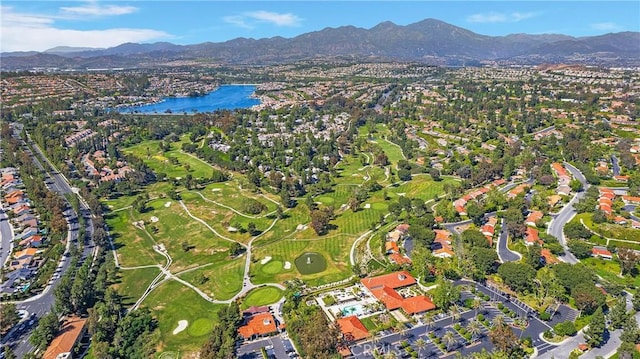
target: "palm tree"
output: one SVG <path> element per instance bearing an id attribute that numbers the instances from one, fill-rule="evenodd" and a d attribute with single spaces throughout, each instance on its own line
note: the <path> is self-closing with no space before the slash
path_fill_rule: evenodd
<path id="1" fill-rule="evenodd" d="M 477 298 L 473 300 L 472 307 L 475 311 L 475 316 L 477 317 L 479 308 L 482 308 L 482 302 L 478 299 Z"/>
<path id="2" fill-rule="evenodd" d="M 503 315 L 497 315 L 492 321 L 492 327 L 495 327 L 504 325 L 505 321 L 505 319 Z"/>
<path id="3" fill-rule="evenodd" d="M 423 350 L 427 347 L 427 342 L 422 338 L 420 338 L 415 341 L 415 345 L 417 346 L 419 356 L 421 356 Z"/>
<path id="4" fill-rule="evenodd" d="M 472 339 L 474 340 L 478 338 L 482 332 L 482 326 L 478 321 L 474 319 L 475 320 L 471 320 L 467 326 L 467 331 L 472 335 Z"/>
<path id="5" fill-rule="evenodd" d="M 459 319 L 461 314 L 460 307 L 456 304 L 455 304 L 450 308 L 450 312 L 452 319 L 452 325 L 454 321 Z"/>
<path id="6" fill-rule="evenodd" d="M 423 318 L 423 323 L 424 321 L 426 328 L 425 333 L 426 335 L 433 325 L 435 321 L 434 322 L 434 317 L 433 313 L 426 313 Z"/>
<path id="7" fill-rule="evenodd" d="M 452 349 L 449 349 L 457 343 L 457 342 L 455 337 L 452 331 L 447 331 L 442 337 L 441 339 L 442 341 L 445 345 L 447 349 L 447 351 L 449 351 Z"/>

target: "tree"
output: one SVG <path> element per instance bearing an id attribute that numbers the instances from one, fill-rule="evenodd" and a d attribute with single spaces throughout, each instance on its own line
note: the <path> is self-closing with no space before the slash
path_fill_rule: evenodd
<path id="1" fill-rule="evenodd" d="M 332 216 L 333 211 L 328 208 L 324 208 L 322 209 L 316 209 L 311 211 L 311 225 L 315 232 L 319 235 L 325 234 L 328 230 L 329 226 L 329 222 Z"/>
<path id="2" fill-rule="evenodd" d="M 60 323 L 57 315 L 55 311 L 52 311 L 40 319 L 37 326 L 29 339 L 30 343 L 40 350 L 44 350 L 57 334 L 60 328 Z"/>
<path id="3" fill-rule="evenodd" d="M 636 292 L 633 296 L 632 301 L 633 307 L 635 311 L 640 311 L 640 291 L 636 291 Z"/>
<path id="4" fill-rule="evenodd" d="M 584 259 L 590 257 L 592 253 L 592 246 L 586 242 L 581 240 L 569 239 L 567 244 L 571 252 L 579 259 Z"/>
<path id="5" fill-rule="evenodd" d="M 574 180 L 571 180 L 569 185 L 572 191 L 577 192 L 582 191 L 583 187 L 582 183 L 578 180 L 576 179 L 572 179 Z"/>
<path id="6" fill-rule="evenodd" d="M 472 247 L 482 247 L 487 248 L 491 246 L 488 241 L 482 233 L 477 230 L 471 229 L 466 229 L 461 235 L 463 241 L 468 244 Z"/>
<path id="7" fill-rule="evenodd" d="M 640 342 L 640 333 L 637 322 L 635 316 L 629 315 L 623 326 L 623 331 L 620 338 L 623 342 L 627 342 L 631 343 L 636 344 Z"/>
<path id="8" fill-rule="evenodd" d="M 566 322 L 561 322 L 555 325 L 554 328 L 555 333 L 560 336 L 574 336 L 577 332 L 577 330 L 574 323 L 570 321 L 564 321 Z"/>
<path id="9" fill-rule="evenodd" d="M 229 250 L 229 255 L 232 257 L 234 257 L 242 253 L 244 249 L 244 247 L 240 244 L 237 242 L 233 242 L 230 247 Z"/>
<path id="10" fill-rule="evenodd" d="M 618 298 L 615 304 L 611 309 L 608 315 L 610 322 L 610 326 L 615 329 L 622 328 L 627 320 L 628 316 L 626 309 L 626 296 L 622 296 Z"/>
<path id="11" fill-rule="evenodd" d="M 605 326 L 605 319 L 604 314 L 601 307 L 598 307 L 593 314 L 588 328 L 584 332 L 587 343 L 593 347 L 598 347 L 602 344 L 604 340 Z"/>
<path id="12" fill-rule="evenodd" d="M 499 259 L 497 254 L 495 250 L 488 248 L 476 247 L 471 248 L 471 257 L 475 267 L 481 273 L 489 274 L 495 272 L 495 265 Z"/>
<path id="13" fill-rule="evenodd" d="M 620 262 L 622 275 L 630 273 L 634 270 L 640 259 L 640 255 L 633 250 L 629 248 L 618 248 L 617 253 L 618 261 Z"/>
<path id="14" fill-rule="evenodd" d="M 521 292 L 531 289 L 536 273 L 533 267 L 527 264 L 515 262 L 508 262 L 501 265 L 498 270 L 499 275 L 510 288 L 516 291 Z"/>
<path id="15" fill-rule="evenodd" d="M 449 309 L 451 305 L 460 300 L 460 290 L 451 282 L 445 279 L 441 279 L 437 281 L 437 286 L 432 292 L 432 299 L 434 304 L 438 307 L 445 311 Z"/>
<path id="16" fill-rule="evenodd" d="M 441 340 L 445 345 L 447 349 L 447 351 L 451 351 L 453 347 L 457 344 L 457 341 L 452 331 L 448 331 L 442 336 Z"/>
<path id="17" fill-rule="evenodd" d="M 20 318 L 17 311 L 16 304 L 14 303 L 2 303 L 0 306 L 0 333 L 4 333 L 17 323 L 19 322 Z"/>
<path id="18" fill-rule="evenodd" d="M 591 236 L 591 232 L 586 228 L 585 228 L 583 224 L 579 222 L 575 222 L 571 221 L 573 222 L 566 223 L 563 229 L 565 235 L 570 239 L 589 239 Z"/>
<path id="19" fill-rule="evenodd" d="M 431 168 L 430 170 L 429 168 L 429 174 L 432 178 L 433 180 L 437 182 L 442 180 L 440 175 L 440 171 L 439 170 L 435 168 Z"/>
<path id="20" fill-rule="evenodd" d="M 604 294 L 592 283 L 582 283 L 578 285 L 572 290 L 571 294 L 572 298 L 574 298 L 576 306 L 579 310 L 581 310 L 586 314 L 592 314 L 598 308 L 603 306 L 606 302 L 606 298 Z"/>
<path id="21" fill-rule="evenodd" d="M 495 347 L 500 351 L 505 353 L 510 354 L 516 350 L 519 344 L 518 339 L 509 326 L 502 322 L 495 325 L 489 333 L 490 340 Z"/>
<path id="22" fill-rule="evenodd" d="M 484 208 L 474 201 L 470 201 L 466 206 L 466 210 L 467 214 L 476 226 L 480 226 L 484 217 L 485 211 L 484 213 Z"/>
<path id="23" fill-rule="evenodd" d="M 534 245 L 528 247 L 527 252 L 524 257 L 525 263 L 537 270 L 538 269 L 542 266 L 541 257 L 541 249 L 542 249 L 538 244 L 534 244 Z"/>
<path id="24" fill-rule="evenodd" d="M 478 339 L 482 333 L 482 326 L 478 320 L 474 319 L 472 320 L 471 320 L 467 326 L 467 331 L 471 334 L 473 339 Z"/>

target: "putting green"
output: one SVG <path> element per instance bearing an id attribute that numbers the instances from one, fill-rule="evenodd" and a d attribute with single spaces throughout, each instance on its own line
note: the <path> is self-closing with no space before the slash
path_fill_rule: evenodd
<path id="1" fill-rule="evenodd" d="M 316 201 L 320 202 L 326 205 L 330 205 L 334 203 L 334 198 L 327 196 L 321 196 L 316 198 Z"/>
<path id="2" fill-rule="evenodd" d="M 283 269 L 283 263 L 280 261 L 276 260 L 272 260 L 267 263 L 261 267 L 261 271 L 267 274 L 275 274 L 280 273 Z"/>
<path id="3" fill-rule="evenodd" d="M 387 210 L 388 206 L 386 203 L 376 202 L 371 204 L 371 208 L 375 210 Z"/>
<path id="4" fill-rule="evenodd" d="M 194 337 L 198 337 L 210 334 L 213 327 L 213 324 L 211 320 L 206 318 L 199 318 L 189 325 L 187 331 L 190 336 Z"/>
<path id="5" fill-rule="evenodd" d="M 283 291 L 275 287 L 266 286 L 250 291 L 247 295 L 242 302 L 242 308 L 247 308 L 253 306 L 261 306 L 276 303 L 281 297 L 282 299 Z"/>
<path id="6" fill-rule="evenodd" d="M 325 259 L 320 253 L 314 252 L 307 252 L 295 259 L 295 263 L 296 267 L 301 274 L 305 275 L 319 273 L 327 269 L 327 264 Z"/>

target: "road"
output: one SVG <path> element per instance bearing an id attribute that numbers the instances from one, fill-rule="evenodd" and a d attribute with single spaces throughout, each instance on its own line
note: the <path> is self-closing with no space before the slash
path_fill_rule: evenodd
<path id="1" fill-rule="evenodd" d="M 499 235 L 496 249 L 500 260 L 502 263 L 512 261 L 517 261 L 522 258 L 519 253 L 509 250 L 507 246 L 508 242 L 508 233 L 504 219 L 501 219 L 501 231 Z"/>
<path id="2" fill-rule="evenodd" d="M 576 214 L 573 204 L 582 199 L 585 195 L 586 191 L 589 187 L 589 184 L 584 176 L 577 168 L 566 162 L 563 163 L 565 167 L 573 176 L 581 182 L 583 186 L 583 190 L 575 195 L 562 209 L 551 222 L 551 223 L 547 230 L 547 233 L 557 238 L 564 249 L 565 253 L 559 257 L 562 261 L 573 264 L 579 263 L 577 259 L 570 251 L 567 245 L 563 230 L 564 227 Z"/>
<path id="3" fill-rule="evenodd" d="M 620 329 L 608 332 L 608 339 L 600 348 L 594 348 L 581 357 L 586 358 L 595 358 L 600 356 L 606 358 L 611 356 L 616 353 L 621 343 L 620 336 L 624 330 Z M 581 330 L 577 335 L 564 342 L 552 350 L 538 356 L 541 359 L 568 359 L 570 354 L 573 349 L 577 348 L 578 344 L 587 343 Z M 626 292 L 627 302 L 627 310 L 630 311 L 634 308 L 631 303 L 631 295 Z M 640 312 L 635 312 L 635 317 L 638 322 L 640 322 Z"/>
<path id="4" fill-rule="evenodd" d="M 10 254 L 12 251 L 13 245 L 12 241 L 13 237 L 13 233 L 12 228 L 7 215 L 4 211 L 0 209 L 0 267 L 4 266 L 4 265 L 9 258 Z"/>
<path id="5" fill-rule="evenodd" d="M 613 175 L 616 176 L 620 175 L 620 166 L 619 166 L 617 157 L 614 155 L 612 155 L 611 158 Z"/>
<path id="6" fill-rule="evenodd" d="M 71 245 L 78 245 L 79 226 L 76 212 L 69 205 L 64 213 L 69 228 L 68 235 L 67 247 L 61 261 L 58 266 L 60 276 L 54 280 L 40 293 L 30 298 L 17 303 L 17 309 L 29 311 L 30 315 L 35 315 L 33 324 L 20 331 L 13 330 L 0 341 L 2 345 L 8 344 L 13 348 L 14 352 L 19 359 L 34 349 L 28 340 L 32 329 L 36 327 L 37 320 L 51 311 L 55 301 L 53 293 L 62 276 L 68 269 L 70 265 L 70 259 L 66 256 Z M 45 171 L 44 162 L 47 166 L 48 180 L 47 188 L 61 195 L 73 193 L 72 189 L 66 179 L 48 160 L 35 143 L 29 143 L 38 155 L 30 153 L 32 159 L 38 168 Z M 85 220 L 85 229 L 88 239 L 85 243 L 81 258 L 81 263 L 94 252 L 94 244 L 91 239 L 93 231 L 93 224 L 89 209 L 81 200 L 80 207 L 81 214 Z M 14 129 L 14 136 L 18 135 L 18 131 Z"/>

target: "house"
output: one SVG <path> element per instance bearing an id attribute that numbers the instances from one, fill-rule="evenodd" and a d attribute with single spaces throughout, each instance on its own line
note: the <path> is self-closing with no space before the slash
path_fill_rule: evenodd
<path id="1" fill-rule="evenodd" d="M 86 331 L 85 326 L 87 319 L 81 318 L 76 316 L 72 316 L 67 319 L 60 330 L 60 334 L 53 339 L 51 343 L 42 356 L 43 359 L 70 359 L 74 358 L 73 351 L 74 348 L 84 335 Z"/>
<path id="2" fill-rule="evenodd" d="M 400 253 L 399 248 L 396 241 L 388 241 L 385 244 L 386 252 L 387 254 Z"/>
<path id="3" fill-rule="evenodd" d="M 633 220 L 631 224 L 631 227 L 635 229 L 640 229 L 640 222 L 638 221 Z"/>
<path id="4" fill-rule="evenodd" d="M 620 216 L 616 216 L 614 219 L 614 223 L 616 224 L 623 225 L 627 223 L 627 219 L 623 217 Z"/>
<path id="5" fill-rule="evenodd" d="M 559 195 L 569 196 L 571 192 L 571 189 L 569 185 L 564 184 L 557 186 L 556 193 Z"/>
<path id="6" fill-rule="evenodd" d="M 366 338 L 369 336 L 369 332 L 358 318 L 357 316 L 347 316 L 349 317 L 340 318 L 336 320 L 336 322 L 340 329 L 344 337 L 348 341 L 358 341 Z"/>
<path id="7" fill-rule="evenodd" d="M 443 248 L 436 249 L 436 250 L 432 252 L 433 256 L 441 258 L 451 258 L 456 255 L 455 254 L 451 249 L 446 247 L 441 247 Z"/>
<path id="8" fill-rule="evenodd" d="M 494 235 L 495 231 L 495 227 L 488 224 L 486 224 L 481 227 L 481 231 L 483 235 L 492 237 Z"/>
<path id="9" fill-rule="evenodd" d="M 253 316 L 253 315 L 262 313 L 269 312 L 269 310 L 268 306 L 252 306 L 247 309 L 248 310 L 243 311 L 243 316 Z"/>
<path id="10" fill-rule="evenodd" d="M 14 253 L 14 258 L 18 259 L 18 260 L 32 257 L 37 253 L 37 249 L 33 248 L 28 248 L 21 251 Z"/>
<path id="11" fill-rule="evenodd" d="M 38 235 L 32 235 L 20 241 L 19 244 L 20 246 L 33 247 L 38 247 L 42 244 L 43 240 L 42 236 Z"/>
<path id="12" fill-rule="evenodd" d="M 555 207 L 562 199 L 562 197 L 561 196 L 556 194 L 557 195 L 552 195 L 547 198 L 547 200 L 548 204 L 552 207 Z"/>
<path id="13" fill-rule="evenodd" d="M 278 332 L 273 315 L 269 312 L 263 312 L 265 313 L 260 313 L 251 317 L 244 326 L 241 326 L 238 330 L 238 332 L 243 338 L 248 339 L 252 338 L 256 336 L 263 336 Z"/>
<path id="14" fill-rule="evenodd" d="M 436 308 L 430 299 L 422 295 L 405 298 L 395 290 L 397 289 L 416 284 L 416 280 L 406 271 L 400 271 L 376 277 L 362 279 L 361 282 L 379 301 L 383 303 L 389 311 L 402 308 L 407 314 L 417 314 Z"/>
<path id="15" fill-rule="evenodd" d="M 544 248 L 542 249 L 541 250 L 541 256 L 544 260 L 545 264 L 549 265 L 553 264 L 557 264 L 559 262 L 558 260 L 548 249 Z"/>
<path id="16" fill-rule="evenodd" d="M 543 218 L 544 214 L 540 211 L 531 211 L 528 215 L 525 221 L 525 225 L 536 227 L 536 223 Z"/>
<path id="17" fill-rule="evenodd" d="M 409 265 L 413 263 L 412 262 L 411 259 L 398 253 L 394 253 L 390 255 L 389 256 L 389 260 L 393 263 L 400 265 L 405 265 L 405 264 Z"/>
<path id="18" fill-rule="evenodd" d="M 630 177 L 631 176 L 625 175 L 617 175 L 612 177 L 618 182 L 627 183 Z"/>
<path id="19" fill-rule="evenodd" d="M 410 225 L 408 224 L 402 223 L 404 224 L 399 224 L 395 229 L 403 234 L 407 234 L 410 227 Z"/>
<path id="20" fill-rule="evenodd" d="M 597 257 L 599 257 L 605 259 L 612 259 L 612 255 L 610 251 L 609 251 L 604 247 L 598 246 L 594 246 L 592 249 L 592 256 Z"/>
<path id="21" fill-rule="evenodd" d="M 537 243 L 541 245 L 543 244 L 543 242 L 539 237 L 539 233 L 537 229 L 531 227 L 527 227 L 525 237 L 525 245 L 529 246 L 534 244 Z"/>
<path id="22" fill-rule="evenodd" d="M 626 203 L 629 204 L 640 204 L 640 197 L 628 196 L 622 196 L 622 200 Z"/>

